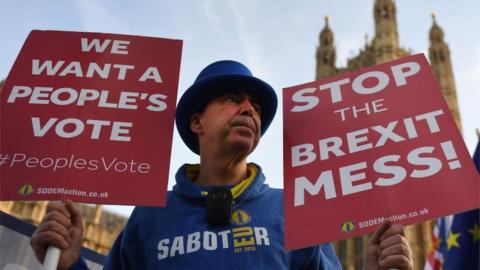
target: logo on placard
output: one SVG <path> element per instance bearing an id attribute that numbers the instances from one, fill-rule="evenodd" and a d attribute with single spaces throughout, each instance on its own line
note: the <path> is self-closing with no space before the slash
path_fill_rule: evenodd
<path id="1" fill-rule="evenodd" d="M 18 193 L 24 196 L 27 196 L 31 194 L 34 190 L 34 186 L 31 184 L 24 184 L 20 186 L 17 191 L 18 191 Z"/>
<path id="2" fill-rule="evenodd" d="M 244 225 L 249 223 L 251 219 L 251 217 L 248 212 L 242 209 L 238 209 L 234 210 L 231 216 L 231 220 L 233 224 L 238 225 Z"/>
<path id="3" fill-rule="evenodd" d="M 346 233 L 350 233 L 350 232 L 354 231 L 355 227 L 355 223 L 352 221 L 348 221 L 344 222 L 341 226 L 341 231 Z"/>

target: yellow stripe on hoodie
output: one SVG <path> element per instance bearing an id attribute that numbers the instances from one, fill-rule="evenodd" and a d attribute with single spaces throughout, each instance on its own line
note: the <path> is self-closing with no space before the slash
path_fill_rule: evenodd
<path id="1" fill-rule="evenodd" d="M 247 164 L 248 176 L 247 178 L 241 181 L 241 182 L 230 189 L 233 197 L 235 199 L 241 195 L 249 186 L 253 181 L 257 175 L 258 174 L 258 170 L 256 166 L 252 163 L 248 163 L 250 164 Z M 200 169 L 200 165 L 198 164 L 187 164 L 186 169 L 187 174 L 188 178 L 192 180 L 193 181 L 198 177 Z M 206 196 L 209 192 L 203 190 L 202 195 Z"/>

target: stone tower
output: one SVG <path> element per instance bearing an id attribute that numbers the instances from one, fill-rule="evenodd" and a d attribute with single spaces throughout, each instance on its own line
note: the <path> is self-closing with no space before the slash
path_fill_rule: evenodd
<path id="1" fill-rule="evenodd" d="M 337 74 L 389 61 L 406 56 L 410 54 L 407 50 L 399 46 L 399 38 L 397 30 L 396 9 L 394 0 L 376 0 L 374 6 L 375 35 L 370 41 L 367 39 L 364 47 L 360 49 L 359 54 L 347 60 L 347 67 L 336 67 L 335 60 L 334 34 L 326 19 L 325 25 L 321 33 L 316 55 L 317 68 L 315 76 L 317 80 Z M 433 16 L 433 23 L 429 35 L 430 42 L 429 59 L 439 85 L 442 90 L 459 129 L 461 129 L 457 98 L 448 45 L 444 41 L 444 33 Z M 431 240 L 433 221 L 428 221 L 423 223 L 407 226 L 407 237 L 411 245 L 414 258 L 414 269 L 419 270 L 423 269 L 426 257 L 432 246 Z M 363 236 L 333 243 L 344 270 L 350 270 L 362 269 L 364 249 L 368 236 Z"/>
<path id="2" fill-rule="evenodd" d="M 316 74 L 323 74 L 326 76 L 331 76 L 337 73 L 337 69 L 335 68 L 336 54 L 334 44 L 334 38 L 333 33 L 329 27 L 328 21 L 329 21 L 328 15 L 325 18 L 325 24 L 324 28 L 321 32 L 319 38 L 319 42 L 320 46 L 318 47 L 316 55 L 317 63 L 317 69 Z"/>
<path id="3" fill-rule="evenodd" d="M 438 83 L 445 97 L 450 110 L 459 130 L 462 130 L 455 85 L 452 67 L 450 57 L 450 53 L 448 45 L 444 40 L 444 35 L 443 31 L 436 21 L 435 14 L 432 14 L 433 24 L 430 30 L 429 37 L 430 44 L 429 49 L 429 59 Z"/>
<path id="4" fill-rule="evenodd" d="M 366 41 L 364 48 L 360 49 L 359 55 L 347 60 L 347 67 L 335 67 L 335 58 L 334 35 L 328 24 L 328 20 L 326 19 L 325 27 L 320 34 L 320 40 L 316 55 L 317 61 L 316 80 L 344 72 L 389 61 L 409 55 L 408 50 L 399 47 L 399 42 L 396 17 L 396 9 L 393 0 L 376 0 L 374 8 L 375 28 L 375 35 L 371 41 Z M 325 59 L 324 56 L 333 56 L 333 58 Z"/>
<path id="5" fill-rule="evenodd" d="M 386 62 L 397 58 L 397 50 L 399 47 L 399 42 L 397 28 L 396 13 L 396 9 L 393 0 L 376 0 L 374 8 L 375 34 L 372 44 L 374 51 L 378 53 L 377 57 L 375 59 L 376 63 Z"/>

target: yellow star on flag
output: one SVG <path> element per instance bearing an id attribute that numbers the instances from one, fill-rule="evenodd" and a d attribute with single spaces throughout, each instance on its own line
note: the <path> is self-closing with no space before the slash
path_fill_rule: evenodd
<path id="1" fill-rule="evenodd" d="M 450 232 L 450 233 L 447 240 L 447 249 L 449 250 L 454 246 L 460 248 L 460 246 L 458 242 L 458 238 L 460 235 L 460 233 L 456 233 Z"/>
<path id="2" fill-rule="evenodd" d="M 473 241 L 474 243 L 479 240 L 480 240 L 480 227 L 476 224 L 474 224 L 474 227 L 472 229 L 468 230 L 471 235 L 472 233 Z"/>

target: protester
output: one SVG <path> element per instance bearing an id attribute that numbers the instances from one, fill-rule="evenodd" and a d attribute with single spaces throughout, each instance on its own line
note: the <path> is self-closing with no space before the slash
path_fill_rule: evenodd
<path id="1" fill-rule="evenodd" d="M 195 165 L 185 164 L 176 173 L 176 184 L 169 193 L 166 207 L 136 207 L 123 231 L 116 240 L 106 260 L 105 269 L 342 269 L 330 243 L 288 252 L 284 250 L 283 190 L 269 188 L 265 182 L 265 177 L 260 166 L 246 161 L 250 153 L 254 150 L 273 119 L 277 108 L 277 97 L 271 86 L 252 75 L 249 69 L 240 63 L 233 61 L 218 61 L 203 69 L 192 86 L 188 88 L 178 103 L 176 114 L 177 129 L 185 144 L 194 152 L 200 155 L 200 164 Z M 74 204 L 68 200 L 63 204 L 50 203 L 45 217 L 32 238 L 31 244 L 38 259 L 43 262 L 48 244 L 62 248 L 59 269 L 88 269 L 80 254 L 83 227 L 81 215 Z M 411 250 L 404 234 L 403 226 L 387 222 L 375 231 L 368 241 L 365 258 L 365 270 L 394 268 L 404 270 L 412 270 Z"/>

